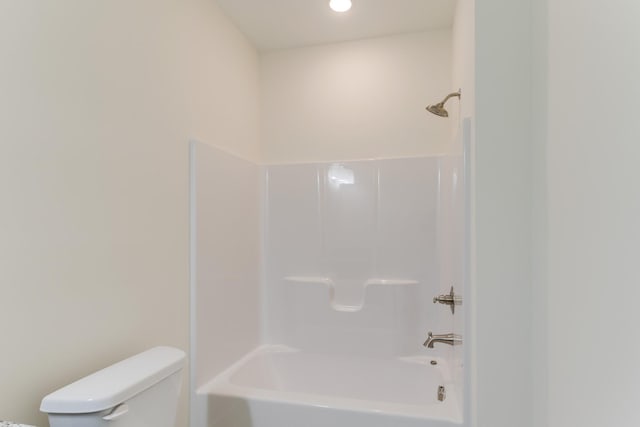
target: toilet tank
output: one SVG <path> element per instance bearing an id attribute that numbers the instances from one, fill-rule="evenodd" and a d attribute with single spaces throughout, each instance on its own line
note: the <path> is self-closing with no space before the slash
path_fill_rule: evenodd
<path id="1" fill-rule="evenodd" d="M 186 357 L 183 351 L 169 347 L 156 347 L 110 366 L 51 393 L 42 400 L 40 410 L 48 414 L 50 427 L 158 427 L 174 427 L 181 382 L 181 376 Z"/>

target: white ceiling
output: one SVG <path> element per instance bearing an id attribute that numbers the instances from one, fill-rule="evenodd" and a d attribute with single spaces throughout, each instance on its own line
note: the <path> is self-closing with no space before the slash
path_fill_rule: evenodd
<path id="1" fill-rule="evenodd" d="M 259 50 L 278 49 L 351 40 L 433 29 L 448 28 L 452 25 L 456 0 L 353 0 L 353 6 L 350 11 L 342 14 L 334 12 L 328 6 L 330 0 L 217 0 L 223 9 L 239 28 Z"/>

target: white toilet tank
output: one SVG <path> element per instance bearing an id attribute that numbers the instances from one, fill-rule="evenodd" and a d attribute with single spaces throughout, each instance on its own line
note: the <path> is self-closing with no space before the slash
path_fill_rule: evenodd
<path id="1" fill-rule="evenodd" d="M 181 375 L 185 360 L 185 352 L 169 347 L 156 347 L 110 366 L 58 390 L 45 397 L 42 401 L 40 410 L 48 414 L 51 427 L 174 427 L 181 382 Z"/>

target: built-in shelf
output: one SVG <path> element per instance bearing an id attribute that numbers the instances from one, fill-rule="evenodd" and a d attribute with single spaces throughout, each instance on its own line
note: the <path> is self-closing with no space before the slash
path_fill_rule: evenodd
<path id="1" fill-rule="evenodd" d="M 301 276 L 290 276 L 283 279 L 289 282 L 301 283 L 333 285 L 333 281 L 329 278 L 325 277 Z"/>
<path id="2" fill-rule="evenodd" d="M 364 287 L 376 285 L 389 286 L 406 286 L 419 284 L 419 282 L 415 280 L 399 279 L 377 279 L 369 279 L 362 283 Z M 331 286 L 335 286 L 335 282 L 330 278 L 326 277 L 308 276 L 288 276 L 283 279 L 289 282 L 300 283 L 322 284 Z"/>
<path id="3" fill-rule="evenodd" d="M 377 285 L 390 286 L 403 286 L 416 285 L 420 283 L 415 280 L 391 279 L 370 279 L 365 282 L 365 286 Z"/>
<path id="4" fill-rule="evenodd" d="M 298 284 L 314 284 L 326 286 L 329 292 L 330 304 L 333 309 L 340 312 L 358 312 L 364 307 L 366 289 L 371 286 L 411 286 L 419 284 L 418 281 L 410 279 L 385 279 L 379 278 L 369 279 L 360 283 L 352 280 L 347 282 L 335 281 L 329 277 L 315 276 L 289 276 L 284 278 L 285 281 Z"/>

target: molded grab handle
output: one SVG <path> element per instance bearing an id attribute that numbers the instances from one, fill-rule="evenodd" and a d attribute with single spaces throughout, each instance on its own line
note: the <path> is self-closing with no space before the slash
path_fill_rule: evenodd
<path id="1" fill-rule="evenodd" d="M 103 417 L 102 419 L 106 421 L 111 421 L 116 419 L 122 416 L 128 412 L 129 408 L 127 404 L 123 403 L 115 408 L 111 413 Z"/>

